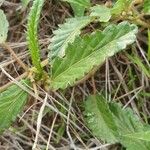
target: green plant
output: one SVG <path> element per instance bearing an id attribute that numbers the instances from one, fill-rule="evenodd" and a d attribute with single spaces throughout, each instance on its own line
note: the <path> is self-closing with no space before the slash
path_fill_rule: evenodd
<path id="1" fill-rule="evenodd" d="M 34 1 L 33 4 L 32 8 L 29 15 L 27 27 L 27 41 L 29 46 L 29 50 L 31 55 L 33 65 L 35 66 L 37 70 L 37 75 L 38 73 L 41 78 L 43 71 L 41 64 L 40 55 L 40 50 L 38 40 L 37 30 L 38 26 L 38 22 L 40 17 L 40 13 L 44 2 L 44 0 L 40 0 L 38 1 Z"/>
<path id="2" fill-rule="evenodd" d="M 150 1 L 148 0 L 144 0 L 144 4 L 143 7 L 144 5 L 143 10 L 146 14 L 150 14 Z"/>
<path id="3" fill-rule="evenodd" d="M 49 50 L 48 58 L 41 63 L 40 46 L 38 39 L 38 28 L 42 7 L 44 4 L 44 0 L 34 0 L 31 10 L 28 17 L 27 30 L 26 37 L 33 66 L 31 69 L 23 63 L 15 54 L 11 48 L 7 45 L 6 41 L 8 29 L 8 23 L 4 14 L 0 9 L 0 16 L 2 21 L 0 23 L 0 44 L 11 53 L 17 61 L 25 70 L 25 75 L 23 80 L 16 82 L 18 84 L 6 88 L 2 88 L 0 96 L 0 132 L 4 131 L 15 119 L 17 115 L 22 109 L 29 95 L 28 93 L 28 86 L 32 86 L 38 98 L 38 94 L 36 88 L 37 85 L 42 86 L 47 90 L 55 91 L 60 89 L 63 90 L 68 87 L 76 85 L 86 80 L 94 74 L 100 67 L 104 63 L 106 59 L 127 48 L 127 47 L 135 42 L 138 31 L 138 26 L 142 26 L 144 28 L 150 28 L 150 24 L 142 16 L 149 13 L 149 9 L 150 5 L 147 0 L 143 5 L 143 2 L 139 0 L 119 0 L 112 6 L 108 7 L 104 5 L 98 5 L 92 6 L 89 0 L 63 0 L 70 3 L 74 11 L 75 17 L 66 19 L 64 24 L 60 25 L 58 29 L 53 32 L 54 35 L 48 48 Z M 102 140 L 113 143 L 119 142 L 129 150 L 139 149 L 148 150 L 150 145 L 149 140 L 149 128 L 144 127 L 147 126 L 140 121 L 138 117 L 129 109 L 122 110 L 120 105 L 114 102 L 109 104 L 101 95 L 95 95 L 89 97 L 85 105 L 85 114 L 87 123 L 93 134 Z M 144 70 L 145 75 L 149 77 L 149 65 L 145 67 L 138 56 L 128 54 L 129 59 L 131 59 L 133 63 L 139 66 L 139 68 Z M 100 24 L 97 29 L 92 30 L 85 34 L 82 31 L 92 23 L 95 24 Z M 48 72 L 44 71 L 44 66 L 50 65 L 50 71 Z M 142 6 L 141 10 L 136 8 L 135 4 L 140 7 Z M 9 112 L 4 120 L 7 109 Z M 62 128 L 61 130 L 65 129 L 63 124 Z M 149 57 L 149 50 L 148 51 L 148 59 Z M 13 109 L 17 108 L 15 112 Z"/>
<path id="4" fill-rule="evenodd" d="M 1 9 L 0 11 L 0 15 L 1 19 L 0 26 L 0 43 L 4 43 L 5 42 L 7 38 L 8 28 L 9 25 L 5 15 L 3 11 Z"/>
<path id="5" fill-rule="evenodd" d="M 16 85 L 11 85 L 13 86 L 10 86 L 7 90 L 0 94 L 0 123 L 1 121 L 0 126 L 0 132 L 2 132 L 5 128 L 9 127 L 12 121 L 15 121 L 16 117 L 21 110 L 25 104 L 27 100 L 28 95 L 25 91 L 21 89 L 22 88 Z M 24 85 L 24 86 L 29 85 L 29 81 L 27 80 L 23 80 L 19 82 Z"/>
<path id="6" fill-rule="evenodd" d="M 52 42 L 49 46 L 50 51 L 51 50 L 49 54 L 49 57 L 50 59 L 56 56 L 64 57 L 63 56 L 65 55 L 65 51 L 68 46 L 68 44 L 73 42 L 75 40 L 76 36 L 77 36 L 81 33 L 81 29 L 85 27 L 85 26 L 91 22 L 91 18 L 86 16 L 83 17 L 73 18 L 71 18 L 66 20 L 66 21 L 67 22 L 62 25 L 60 25 L 58 30 L 54 31 L 54 35 L 56 35 L 52 38 Z"/>
<path id="7" fill-rule="evenodd" d="M 126 48 L 126 45 L 128 45 L 134 42 L 135 38 L 135 34 L 137 33 L 137 27 L 133 25 L 129 25 L 127 22 L 123 22 L 117 26 L 115 25 L 111 25 L 106 28 L 103 32 L 98 31 L 96 32 L 81 38 L 81 37 L 76 38 L 76 39 L 73 44 L 71 44 L 67 47 L 66 51 L 66 55 L 63 59 L 59 58 L 56 58 L 53 63 L 52 70 L 51 78 L 50 87 L 55 90 L 60 89 L 58 88 L 64 89 L 68 86 L 71 86 L 75 84 L 77 80 L 83 80 L 83 78 L 86 78 L 86 75 L 95 68 L 100 65 L 105 61 L 105 59 L 113 55 L 121 50 Z M 120 30 L 123 29 L 125 30 Z"/>
<path id="8" fill-rule="evenodd" d="M 62 0 L 68 2 L 69 2 L 74 12 L 75 16 L 79 17 L 84 16 L 85 9 L 90 7 L 90 0 L 75 0 L 77 1 L 71 0 Z"/>
<path id="9" fill-rule="evenodd" d="M 32 59 L 33 64 L 35 67 L 30 70 L 15 54 L 13 50 L 8 46 L 6 42 L 8 29 L 8 22 L 4 13 L 1 9 L 0 11 L 1 17 L 0 28 L 1 26 L 0 33 L 0 44 L 12 54 L 17 61 L 22 67 L 27 72 L 25 72 L 23 77 L 27 79 L 23 80 L 16 84 L 18 85 L 13 85 L 9 86 L 6 90 L 2 88 L 1 91 L 5 91 L 0 93 L 0 109 L 1 107 L 0 114 L 0 121 L 1 119 L 0 128 L 0 132 L 4 131 L 5 128 L 9 127 L 12 121 L 14 121 L 19 112 L 21 111 L 27 100 L 28 96 L 28 86 L 30 85 L 30 81 L 31 79 L 33 83 L 32 72 L 34 72 L 39 77 L 41 77 L 42 73 L 42 67 L 40 62 L 40 58 L 38 42 L 37 37 L 37 27 L 41 9 L 44 2 L 44 0 L 40 0 L 42 1 L 34 1 L 34 3 L 30 13 L 29 18 L 27 30 L 27 37 L 29 45 L 29 48 Z M 30 80 L 28 80 L 29 77 Z"/>
<path id="10" fill-rule="evenodd" d="M 129 150 L 134 150 L 139 149 L 144 150 L 148 150 L 150 146 L 149 137 L 148 135 L 149 133 L 150 126 L 146 128 L 147 124 L 142 124 L 138 117 L 136 116 L 130 108 L 122 109 L 120 104 L 118 104 L 114 102 L 107 102 L 107 101 L 103 96 L 99 95 L 91 95 L 93 96 L 89 96 L 85 104 L 85 114 L 87 123 L 93 134 L 99 138 L 103 140 L 108 142 L 113 143 L 119 142 L 120 143 Z M 147 130 L 149 132 L 144 132 Z"/>

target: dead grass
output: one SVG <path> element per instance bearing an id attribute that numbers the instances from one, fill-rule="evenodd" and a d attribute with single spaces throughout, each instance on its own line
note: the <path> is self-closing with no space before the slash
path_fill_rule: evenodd
<path id="1" fill-rule="evenodd" d="M 120 150 L 119 145 L 110 145 L 96 139 L 91 133 L 86 126 L 83 119 L 83 107 L 84 99 L 91 93 L 103 91 L 108 100 L 120 102 L 126 107 L 132 107 L 136 114 L 138 114 L 141 120 L 145 121 L 149 122 L 149 104 L 150 96 L 148 95 L 150 91 L 150 80 L 139 67 L 129 60 L 125 51 L 106 61 L 106 62 L 95 74 L 91 79 L 73 88 L 69 88 L 65 91 L 58 91 L 54 93 L 44 91 L 41 87 L 38 87 L 39 97 L 36 96 L 32 89 L 29 92 L 31 96 L 25 108 L 23 113 L 18 116 L 18 120 L 7 130 L 0 137 L 0 150 L 27 150 L 32 149 L 33 144 L 38 149 L 44 150 L 46 147 L 51 150 L 55 149 L 60 150 L 85 150 L 83 149 L 92 150 Z M 10 1 L 6 1 L 3 7 L 7 15 L 10 24 L 8 40 L 8 44 L 22 61 L 29 66 L 31 66 L 31 61 L 28 53 L 25 35 L 26 25 L 29 9 L 23 10 L 18 10 L 20 3 L 16 0 L 12 0 Z M 68 5 L 63 4 L 56 0 L 47 0 L 42 12 L 39 31 L 39 37 L 41 45 L 41 54 L 43 61 L 47 55 L 47 48 L 52 34 L 52 30 L 56 29 L 59 24 L 63 23 L 64 19 L 72 15 Z M 5 49 L 0 48 L 0 65 L 5 69 L 0 72 L 0 87 L 13 80 L 18 84 L 19 84 L 15 79 L 25 72 Z M 142 31 L 138 37 L 138 46 L 133 47 L 138 56 L 143 60 L 143 63 L 149 65 L 145 56 L 147 51 L 146 46 L 146 38 L 145 31 Z M 130 49 L 126 50 L 130 52 Z"/>

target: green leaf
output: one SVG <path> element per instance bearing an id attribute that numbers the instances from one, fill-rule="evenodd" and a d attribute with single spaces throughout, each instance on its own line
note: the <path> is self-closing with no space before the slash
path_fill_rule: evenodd
<path id="1" fill-rule="evenodd" d="M 17 116 L 20 112 L 25 104 L 27 100 L 28 94 L 19 87 L 17 85 L 13 85 L 10 87 L 5 91 L 1 93 L 0 94 L 0 132 L 2 132 L 11 125 L 12 122 L 15 121 L 15 120 Z M 21 82 L 24 86 L 30 83 L 26 80 L 22 80 Z"/>
<path id="2" fill-rule="evenodd" d="M 62 0 L 70 3 L 76 4 L 85 8 L 91 7 L 90 6 L 90 0 Z"/>
<path id="3" fill-rule="evenodd" d="M 109 142 L 116 142 L 118 141 L 115 136 L 116 133 L 117 135 L 117 127 L 113 119 L 112 113 L 110 111 L 106 101 L 102 96 L 98 95 L 94 96 L 93 94 L 93 96 L 89 96 L 87 100 L 86 99 L 85 108 L 86 121 L 88 126 L 92 131 L 92 132 L 94 135 L 102 140 Z"/>
<path id="4" fill-rule="evenodd" d="M 128 55 L 128 58 L 135 64 L 137 64 L 138 68 L 148 77 L 150 77 L 150 67 L 144 63 L 143 64 L 143 60 L 138 56 L 134 54 L 132 57 L 132 55 Z"/>
<path id="5" fill-rule="evenodd" d="M 116 4 L 115 2 L 113 9 L 112 7 L 112 14 L 117 15 L 121 14 L 123 11 L 128 11 L 128 9 L 130 5 L 133 0 L 117 0 Z"/>
<path id="6" fill-rule="evenodd" d="M 84 16 L 85 8 L 81 6 L 80 6 L 77 4 L 72 3 L 70 4 L 73 10 L 75 17 L 79 17 Z"/>
<path id="7" fill-rule="evenodd" d="M 109 21 L 111 17 L 111 13 L 110 9 L 105 6 L 100 5 L 96 5 L 98 6 L 91 7 L 91 12 L 90 16 L 98 17 L 99 21 L 102 22 L 108 22 Z"/>
<path id="8" fill-rule="evenodd" d="M 144 6 L 143 10 L 146 14 L 150 14 L 150 0 L 144 0 L 144 3 L 143 8 Z"/>
<path id="9" fill-rule="evenodd" d="M 144 126 L 139 119 L 136 114 L 134 114 L 132 110 L 130 108 L 124 109 L 122 109 L 121 105 L 114 102 L 108 103 L 101 95 L 98 95 L 94 96 L 89 96 L 85 104 L 85 119 L 87 123 L 88 126 L 94 135 L 100 139 L 104 140 L 108 142 L 116 142 L 120 143 L 129 150 L 149 150 L 150 144 L 150 142 L 141 142 L 143 141 L 137 139 L 129 138 L 125 135 L 131 134 L 131 135 L 137 132 L 142 131 L 143 131 Z"/>
<path id="10" fill-rule="evenodd" d="M 66 51 L 66 56 L 63 58 L 56 58 L 52 66 L 52 75 L 50 85 L 51 88 L 55 90 L 60 89 L 58 88 L 64 89 L 68 86 L 70 86 L 74 85 L 75 81 L 78 80 L 82 79 L 85 75 L 86 74 L 93 69 L 93 67 L 99 66 L 100 64 L 104 63 L 105 59 L 112 56 L 116 53 L 126 48 L 127 45 L 132 44 L 135 40 L 136 39 L 137 27 L 126 22 L 123 22 L 117 25 L 111 25 L 106 28 L 103 32 L 99 31 L 96 32 L 90 35 L 87 35 L 81 38 L 81 37 L 76 38 L 76 39 L 73 43 L 69 45 Z"/>
<path id="11" fill-rule="evenodd" d="M 80 17 L 84 15 L 84 12 L 86 8 L 90 7 L 90 0 L 62 0 L 65 1 L 69 2 L 73 10 L 76 17 Z"/>
<path id="12" fill-rule="evenodd" d="M 139 132 L 131 134 L 124 135 L 126 138 L 138 140 L 146 141 L 150 142 L 150 129 L 147 131 Z"/>
<path id="13" fill-rule="evenodd" d="M 120 104 L 114 103 L 109 103 L 109 107 L 114 117 L 115 122 L 117 126 L 118 132 L 119 133 L 116 137 L 122 145 L 128 149 L 129 150 L 138 150 L 136 149 L 143 150 L 149 150 L 150 144 L 150 142 L 143 142 L 139 140 L 133 139 L 126 137 L 127 134 L 133 134 L 140 131 L 143 131 L 144 129 L 145 124 L 143 124 L 137 116 L 137 115 L 133 113 L 133 112 L 130 108 L 122 109 Z"/>
<path id="14" fill-rule="evenodd" d="M 7 20 L 6 16 L 3 11 L 3 10 L 0 9 L 0 43 L 4 43 L 6 41 L 7 37 L 8 30 L 9 24 Z"/>
<path id="15" fill-rule="evenodd" d="M 38 36 L 37 32 L 40 16 L 40 12 L 41 14 L 42 7 L 44 3 L 44 0 L 34 0 L 33 5 L 29 14 L 27 26 L 27 39 L 30 55 L 31 53 L 32 62 L 34 66 L 35 66 L 37 70 L 39 75 L 41 76 L 43 71 L 42 66 L 41 68 L 40 52 L 39 44 L 38 40 Z"/>
<path id="16" fill-rule="evenodd" d="M 75 37 L 79 35 L 81 32 L 80 30 L 90 23 L 91 22 L 91 18 L 89 17 L 78 17 L 76 18 L 71 18 L 66 20 L 66 23 L 65 23 L 61 25 L 59 25 L 59 29 L 54 31 L 54 36 L 51 41 L 52 42 L 49 46 L 50 51 L 49 56 L 50 59 L 53 58 L 53 57 L 58 55 L 59 57 L 63 57 L 65 55 L 65 51 L 68 45 L 68 43 L 72 43 L 74 41 Z"/>

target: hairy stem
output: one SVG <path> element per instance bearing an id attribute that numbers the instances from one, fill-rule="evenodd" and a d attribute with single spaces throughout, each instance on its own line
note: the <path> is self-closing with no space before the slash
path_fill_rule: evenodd
<path id="1" fill-rule="evenodd" d="M 29 75 L 29 71 L 27 71 L 15 79 L 16 80 L 18 81 L 22 79 L 27 77 Z M 10 82 L 4 85 L 5 86 L 0 87 L 0 93 L 4 91 L 10 86 L 14 83 L 12 82 Z M 48 59 L 45 60 L 41 62 L 41 66 L 43 67 L 47 65 L 48 65 Z M 35 71 L 36 73 L 37 69 L 34 67 L 27 69 L 30 70 L 34 72 Z"/>

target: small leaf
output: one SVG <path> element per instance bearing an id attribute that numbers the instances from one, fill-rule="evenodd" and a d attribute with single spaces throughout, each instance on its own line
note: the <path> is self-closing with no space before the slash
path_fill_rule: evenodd
<path id="1" fill-rule="evenodd" d="M 6 41 L 7 37 L 8 30 L 9 24 L 7 20 L 6 16 L 3 11 L 3 10 L 0 9 L 0 43 L 4 43 Z"/>
<path id="2" fill-rule="evenodd" d="M 143 9 L 144 13 L 149 14 L 150 14 L 150 0 L 144 0 L 144 5 L 143 6 L 144 8 Z"/>
<path id="3" fill-rule="evenodd" d="M 15 121 L 16 118 L 18 114 L 21 111 L 27 100 L 28 94 L 16 85 L 13 85 L 10 87 L 5 91 L 1 93 L 0 94 L 0 132 L 2 132 L 11 125 L 11 122 Z M 21 83 L 25 85 L 25 84 L 29 84 L 30 83 L 26 80 L 22 80 Z"/>
<path id="4" fill-rule="evenodd" d="M 91 8 L 91 12 L 90 16 L 98 17 L 100 22 L 108 22 L 109 21 L 111 17 L 111 13 L 110 9 L 105 6 L 100 5 L 96 5 L 98 6 L 95 6 Z"/>
<path id="5" fill-rule="evenodd" d="M 51 41 L 52 42 L 49 46 L 50 51 L 49 56 L 50 59 L 54 57 L 55 56 L 63 57 L 65 55 L 65 51 L 68 45 L 68 43 L 72 43 L 74 41 L 75 37 L 79 35 L 81 31 L 79 31 L 91 22 L 91 18 L 89 17 L 78 17 L 76 18 L 71 18 L 66 20 L 66 23 L 65 23 L 61 25 L 59 25 L 59 29 L 54 31 L 54 36 Z"/>
<path id="6" fill-rule="evenodd" d="M 76 17 L 80 17 L 84 15 L 84 12 L 86 8 L 90 7 L 90 0 L 62 0 L 65 1 L 69 2 L 73 10 Z"/>
<path id="7" fill-rule="evenodd" d="M 70 4 L 73 10 L 75 17 L 79 17 L 84 16 L 85 8 L 76 4 L 72 3 Z"/>
<path id="8" fill-rule="evenodd" d="M 123 11 L 128 11 L 128 9 L 130 5 L 133 0 L 117 0 L 116 4 L 115 2 L 113 9 L 112 7 L 112 14 L 117 15 L 121 14 Z"/>
<path id="9" fill-rule="evenodd" d="M 136 39 L 137 27 L 126 22 L 123 22 L 116 26 L 117 25 L 111 25 L 106 28 L 103 32 L 99 31 L 96 32 L 90 35 L 84 36 L 83 38 L 79 37 L 71 44 L 68 47 L 66 51 L 66 55 L 63 59 L 57 58 L 55 60 L 52 66 L 52 75 L 50 83 L 50 87 L 55 90 L 60 89 L 58 88 L 64 89 L 68 86 L 71 86 L 75 84 L 76 80 L 78 80 L 82 79 L 85 75 L 86 74 L 93 69 L 93 67 L 99 66 L 100 64 L 104 63 L 105 59 L 112 56 L 116 53 L 126 48 L 127 45 L 132 44 L 135 40 Z"/>
<path id="10" fill-rule="evenodd" d="M 88 126 L 92 131 L 93 134 L 97 137 L 108 142 L 116 142 L 118 141 L 115 136 L 116 133 L 117 135 L 117 127 L 113 119 L 112 113 L 110 111 L 106 101 L 102 96 L 98 95 L 94 96 L 93 94 L 93 96 L 89 96 L 85 104 L 85 109 L 86 121 L 88 125 Z"/>

